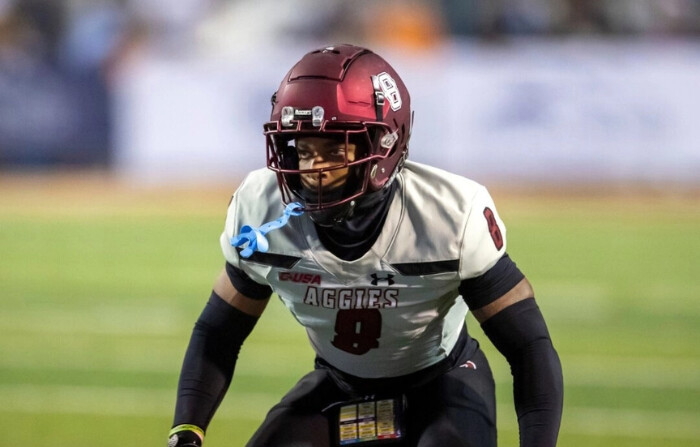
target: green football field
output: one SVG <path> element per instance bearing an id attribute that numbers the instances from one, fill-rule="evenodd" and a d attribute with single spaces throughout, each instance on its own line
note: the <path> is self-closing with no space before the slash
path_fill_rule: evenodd
<path id="1" fill-rule="evenodd" d="M 5 178 L 0 179 L 0 434 L 3 445 L 28 447 L 59 446 L 84 447 L 163 446 L 170 426 L 179 366 L 194 322 L 223 263 L 217 243 L 230 193 L 222 188 L 171 191 L 139 188 L 91 178 L 76 183 L 70 178 Z M 609 196 L 577 194 L 521 194 L 497 190 L 493 194 L 508 228 L 509 252 L 531 280 L 563 364 L 566 389 L 560 446 L 700 446 L 700 198 L 695 194 L 634 194 L 627 192 Z M 206 446 L 242 446 L 267 411 L 311 366 L 313 357 L 302 330 L 278 301 L 274 299 L 241 352 L 233 385 L 208 431 Z M 500 446 L 518 445 L 508 366 L 469 316 L 470 333 L 482 342 L 495 372 L 498 388 Z"/>

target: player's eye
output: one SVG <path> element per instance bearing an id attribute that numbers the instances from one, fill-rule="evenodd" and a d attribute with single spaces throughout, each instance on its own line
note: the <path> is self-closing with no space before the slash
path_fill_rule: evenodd
<path id="1" fill-rule="evenodd" d="M 300 149 L 297 150 L 299 160 L 307 160 L 312 158 L 312 153 L 313 152 Z"/>
<path id="2" fill-rule="evenodd" d="M 328 155 L 330 155 L 336 158 L 344 158 L 345 154 L 345 147 L 343 146 L 337 146 L 339 147 L 332 148 Z"/>

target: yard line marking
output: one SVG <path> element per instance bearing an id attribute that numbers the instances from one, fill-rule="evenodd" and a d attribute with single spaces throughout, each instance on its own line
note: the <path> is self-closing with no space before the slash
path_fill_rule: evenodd
<path id="1" fill-rule="evenodd" d="M 648 410 L 598 408 L 565 406 L 560 433 L 564 434 L 606 437 L 618 437 L 656 439 L 700 440 L 700 428 L 697 423 L 700 413 L 686 412 L 668 412 Z M 517 420 L 511 410 L 503 409 L 498 411 L 498 430 L 508 430 L 517 431 Z"/>
<path id="2" fill-rule="evenodd" d="M 0 385 L 0 400 L 3 404 L 3 410 L 15 413 L 46 414 L 83 414 L 113 416 L 157 416 L 170 415 L 174 410 L 176 390 L 152 390 L 139 388 L 50 385 Z M 223 417 L 238 418 L 247 416 L 251 413 L 263 415 L 282 397 L 273 394 L 236 392 L 235 402 L 245 402 L 245 405 L 226 405 L 221 408 Z"/>
<path id="3" fill-rule="evenodd" d="M 700 390 L 700 379 L 697 373 L 700 369 L 700 360 L 692 357 L 682 358 L 677 358 L 581 355 L 569 356 L 564 355 L 561 359 L 566 384 L 605 386 L 620 388 L 676 389 L 685 390 Z"/>
<path id="4" fill-rule="evenodd" d="M 700 368 L 700 359 L 693 357 L 678 358 L 621 356 L 603 355 L 561 355 L 565 386 L 591 386 L 607 388 L 659 389 L 700 391 L 700 379 L 697 372 Z M 499 358 L 491 361 L 497 384 L 508 384 L 512 382 L 509 370 L 506 363 Z"/>
<path id="5" fill-rule="evenodd" d="M 572 408 L 565 408 L 562 429 L 566 433 L 605 436 L 612 435 L 630 437 L 681 439 L 700 439 L 700 427 L 697 423 L 700 418 L 700 413 L 682 412 L 667 412 L 648 410 L 624 410 L 576 407 Z"/>
<path id="6" fill-rule="evenodd" d="M 150 306 L 105 303 L 84 308 L 70 309 L 53 308 L 49 310 L 44 308 L 38 309 L 4 309 L 0 316 L 0 324 L 1 332 L 12 333 L 24 332 L 42 335 L 48 334 L 65 335 L 71 334 L 82 335 L 90 334 L 103 335 L 137 335 L 170 336 L 178 337 L 184 334 L 188 335 L 196 320 L 199 312 L 192 312 L 161 306 Z M 289 332 L 299 335 L 303 334 L 303 328 L 293 324 L 291 318 L 288 323 Z"/>
<path id="7" fill-rule="evenodd" d="M 139 348 L 123 349 L 118 356 L 111 356 L 103 352 L 93 354 L 91 350 L 83 348 L 72 348 L 59 352 L 54 351 L 50 354 L 38 355 L 31 345 L 23 345 L 9 344 L 5 347 L 0 341 L 0 350 L 3 354 L 0 369 L 35 369 L 40 370 L 104 372 L 149 373 L 177 374 L 181 366 L 185 348 L 184 342 L 175 350 L 161 350 L 157 352 L 149 352 L 147 343 L 141 344 Z M 300 359 L 307 359 L 305 364 L 300 365 L 299 376 L 313 369 L 313 354 L 310 349 L 301 351 L 292 349 L 286 344 L 272 345 L 265 343 L 246 343 L 242 349 L 239 359 L 240 366 L 237 366 L 236 376 L 249 375 L 280 378 L 289 376 L 290 368 L 274 368 L 278 361 L 296 361 Z"/>
<path id="8" fill-rule="evenodd" d="M 3 403 L 3 410 L 15 413 L 42 414 L 83 414 L 113 416 L 170 416 L 174 408 L 175 390 L 153 390 L 124 387 L 95 387 L 40 385 L 0 385 L 0 399 Z M 700 439 L 700 428 L 697 424 L 700 414 L 692 412 L 667 412 L 644 410 L 577 407 L 565 407 L 561 433 L 584 434 L 598 436 L 619 436 L 632 438 L 677 439 Z M 217 419 L 252 419 L 261 420 L 266 413 L 282 396 L 271 393 L 251 393 L 234 391 L 217 413 Z M 515 427 L 517 423 L 511 412 L 499 411 L 499 427 Z"/>
<path id="9" fill-rule="evenodd" d="M 695 358 L 625 357 L 586 355 L 564 356 L 562 361 L 566 386 L 591 386 L 609 389 L 619 388 L 624 389 L 636 388 L 640 389 L 700 391 L 700 381 L 696 372 L 700 370 L 700 361 Z M 86 355 L 85 349 L 67 349 L 50 356 L 35 356 L 30 349 L 15 345 L 3 346 L 0 342 L 0 352 L 5 352 L 2 362 L 2 369 L 34 369 L 68 371 L 108 371 L 176 374 L 180 368 L 184 348 L 172 351 L 166 350 L 150 354 L 142 347 L 123 350 L 118 358 L 92 355 Z M 241 362 L 236 375 L 258 375 L 264 377 L 287 377 L 289 370 L 270 368 L 270 364 L 258 359 L 285 359 L 291 356 L 306 355 L 309 359 L 307 368 L 301 367 L 300 372 L 310 370 L 313 356 L 310 350 L 290 350 L 289 346 L 255 342 L 245 343 L 240 356 Z M 507 369 L 494 367 L 497 383 L 501 386 L 509 386 L 512 380 Z M 256 361 L 247 360 L 255 353 Z"/>
<path id="10" fill-rule="evenodd" d="M 33 310 L 15 310 L 4 312 L 0 317 L 0 327 L 7 332 L 26 332 L 44 334 L 89 334 L 122 335 L 176 335 L 180 332 L 186 318 L 183 314 L 164 308 L 147 308 L 135 306 L 117 305 L 111 306 L 106 305 L 92 307 L 87 309 L 73 310 L 52 309 L 44 312 Z M 194 324 L 190 317 L 188 324 Z"/>

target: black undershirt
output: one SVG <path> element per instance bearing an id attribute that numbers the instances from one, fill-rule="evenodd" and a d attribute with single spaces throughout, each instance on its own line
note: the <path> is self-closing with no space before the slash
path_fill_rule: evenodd
<path id="1" fill-rule="evenodd" d="M 377 239 L 385 222 L 389 209 L 397 188 L 397 182 L 393 182 L 390 187 L 356 199 L 356 204 L 351 215 L 342 221 L 332 226 L 323 226 L 315 224 L 316 231 L 323 246 L 337 257 L 345 261 L 353 261 L 360 258 L 370 249 Z"/>

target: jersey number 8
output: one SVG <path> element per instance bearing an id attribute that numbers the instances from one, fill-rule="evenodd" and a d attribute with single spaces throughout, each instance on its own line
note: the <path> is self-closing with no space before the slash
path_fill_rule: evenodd
<path id="1" fill-rule="evenodd" d="M 381 326 L 382 320 L 381 313 L 376 309 L 352 309 L 338 311 L 335 326 L 335 333 L 332 343 L 335 347 L 346 352 L 357 355 L 362 355 L 366 353 L 371 349 L 378 348 L 381 334 Z"/>

